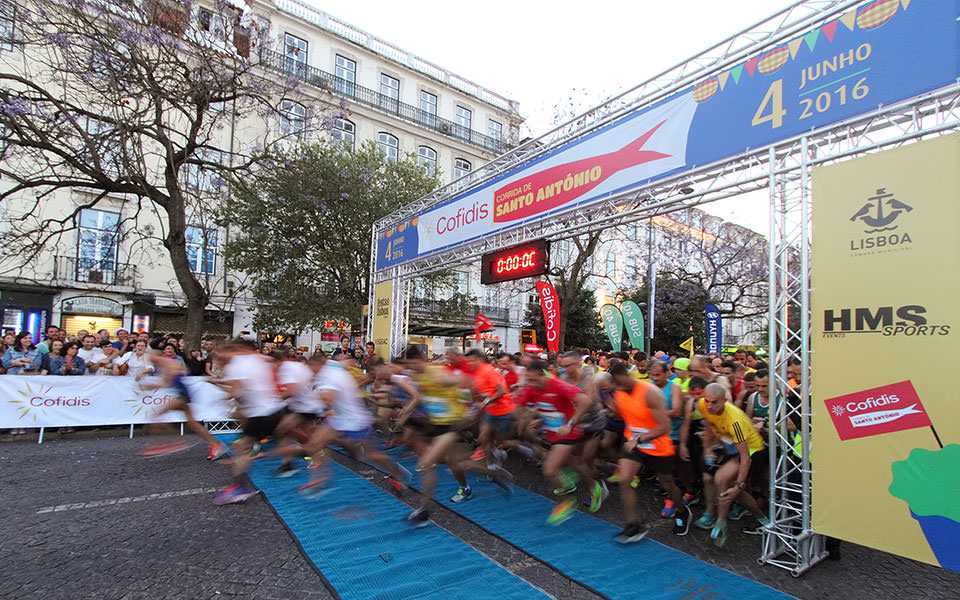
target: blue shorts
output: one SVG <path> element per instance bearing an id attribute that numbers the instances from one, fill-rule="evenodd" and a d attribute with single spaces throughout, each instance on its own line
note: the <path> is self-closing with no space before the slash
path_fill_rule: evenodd
<path id="1" fill-rule="evenodd" d="M 501 434 L 508 435 L 512 434 L 515 430 L 515 422 L 511 412 L 503 415 L 491 415 L 490 413 L 484 412 L 483 423 L 492 427 L 497 432 Z"/>
<path id="2" fill-rule="evenodd" d="M 370 438 L 372 432 L 370 427 L 365 428 L 365 429 L 353 431 L 339 431 L 339 438 L 344 441 L 353 442 L 361 442 Z"/>

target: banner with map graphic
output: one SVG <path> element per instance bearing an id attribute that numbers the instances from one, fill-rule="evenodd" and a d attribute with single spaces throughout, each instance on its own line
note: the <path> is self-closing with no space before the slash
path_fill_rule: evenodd
<path id="1" fill-rule="evenodd" d="M 960 133 L 951 135 L 816 169 L 813 174 L 812 337 L 812 410 L 813 528 L 818 532 L 960 572 L 960 420 L 958 416 L 957 386 L 951 376 L 960 342 L 956 319 L 960 283 Z"/>
<path id="2" fill-rule="evenodd" d="M 642 106 L 623 117 L 463 193 L 435 207 L 377 231 L 377 270 L 383 269 L 506 229 L 544 220 L 674 174 L 740 154 L 836 122 L 954 83 L 960 74 L 958 4 L 955 0 L 878 0 L 863 3 L 794 38 L 777 43 L 654 104 Z"/>
<path id="3" fill-rule="evenodd" d="M 175 391 L 166 389 L 144 389 L 152 385 L 152 378 L 143 378 L 143 386 L 132 377 L 118 376 L 2 376 L 0 380 L 0 429 L 20 428 L 86 426 L 185 422 L 185 414 L 174 410 L 158 418 L 156 414 L 179 396 Z M 224 421 L 233 419 L 224 391 L 210 383 L 203 377 L 188 377 L 184 379 L 191 394 L 191 411 L 199 421 Z"/>

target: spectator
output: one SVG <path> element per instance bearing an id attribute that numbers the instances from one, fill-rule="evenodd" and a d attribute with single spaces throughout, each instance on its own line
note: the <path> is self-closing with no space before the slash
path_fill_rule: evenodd
<path id="1" fill-rule="evenodd" d="M 97 333 L 100 339 L 98 342 L 99 347 L 99 341 L 111 342 L 110 337 L 109 331 L 106 329 L 100 329 Z"/>
<path id="2" fill-rule="evenodd" d="M 101 365 L 97 372 L 98 375 L 114 375 L 113 368 L 113 361 L 120 357 L 119 351 L 108 340 L 104 340 L 99 343 L 99 347 L 107 360 L 107 362 Z"/>
<path id="3" fill-rule="evenodd" d="M 58 339 L 54 339 L 52 340 L 48 340 L 49 346 L 49 350 L 47 354 L 42 355 L 40 371 L 40 375 L 45 375 L 50 374 L 52 360 L 62 355 L 62 350 L 64 342 Z"/>
<path id="4" fill-rule="evenodd" d="M 165 358 L 174 359 L 184 363 L 184 359 L 177 353 L 178 348 L 177 344 L 173 341 L 168 341 L 163 345 L 162 350 L 162 356 Z"/>
<path id="5" fill-rule="evenodd" d="M 112 346 L 118 350 L 119 355 L 123 355 L 132 348 L 132 340 L 127 330 L 123 328 L 118 328 L 115 333 L 117 340 L 112 342 Z"/>
<path id="6" fill-rule="evenodd" d="M 54 340 L 61 339 L 62 332 L 58 326 L 50 325 L 45 328 L 45 340 L 37 345 L 37 350 L 41 358 L 47 354 L 50 350 L 50 343 Z"/>
<path id="7" fill-rule="evenodd" d="M 350 347 L 350 342 L 351 340 L 349 335 L 344 334 L 340 336 L 340 346 L 334 350 L 331 356 L 335 358 L 341 355 L 353 356 Z"/>
<path id="8" fill-rule="evenodd" d="M 78 354 L 78 347 L 76 343 L 71 341 L 64 344 L 62 348 L 62 355 L 51 360 L 50 375 L 84 375 L 86 371 L 86 366 L 85 362 Z"/>
<path id="9" fill-rule="evenodd" d="M 97 345 L 100 340 L 98 336 L 88 334 L 81 338 L 82 346 L 77 352 L 77 356 L 82 359 L 86 368 L 85 375 L 94 375 L 103 366 L 109 363 L 109 360 L 101 349 Z"/>
<path id="10" fill-rule="evenodd" d="M 114 361 L 113 365 L 114 373 L 118 375 L 133 376 L 137 382 L 146 374 L 154 371 L 147 352 L 147 342 L 143 340 L 138 339 L 133 350 L 129 351 Z"/>
<path id="11" fill-rule="evenodd" d="M 32 342 L 32 337 L 29 332 L 24 331 L 15 336 L 13 343 L 10 347 L 6 349 L 3 355 L 3 365 L 8 375 L 25 374 L 38 374 L 39 370 L 40 362 L 38 354 Z"/>
<path id="12" fill-rule="evenodd" d="M 187 370 L 187 374 L 191 376 L 205 376 L 207 373 L 207 362 L 201 355 L 200 351 L 196 349 L 192 349 L 188 352 L 188 356 L 184 360 Z"/>

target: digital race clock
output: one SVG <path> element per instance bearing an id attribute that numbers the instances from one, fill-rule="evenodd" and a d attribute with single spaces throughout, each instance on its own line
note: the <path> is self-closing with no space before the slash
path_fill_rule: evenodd
<path id="1" fill-rule="evenodd" d="M 532 242 L 497 251 L 483 255 L 481 265 L 481 283 L 486 285 L 524 278 L 538 276 L 544 274 L 549 266 L 549 244 L 545 239 Z"/>

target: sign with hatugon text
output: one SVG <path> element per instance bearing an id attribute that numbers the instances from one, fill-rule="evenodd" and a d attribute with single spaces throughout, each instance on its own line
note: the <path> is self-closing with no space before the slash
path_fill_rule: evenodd
<path id="1" fill-rule="evenodd" d="M 960 136 L 955 134 L 816 169 L 813 174 L 812 331 L 812 409 L 813 527 L 817 532 L 960 571 L 960 432 L 956 384 L 951 375 L 960 342 L 955 321 L 960 282 Z"/>
<path id="2" fill-rule="evenodd" d="M 0 381 L 0 428 L 20 428 L 141 424 L 159 421 L 156 414 L 177 397 L 174 391 L 162 389 L 149 389 L 150 378 L 143 378 L 143 386 L 132 377 L 116 376 L 1 376 Z M 197 419 L 203 421 L 220 421 L 233 419 L 225 393 L 202 377 L 186 377 L 186 384 L 191 393 L 191 410 Z M 159 420 L 163 422 L 183 422 L 185 418 L 182 412 L 168 412 Z"/>
<path id="3" fill-rule="evenodd" d="M 958 3 L 950 0 L 879 0 L 859 5 L 816 28 L 751 57 L 710 78 L 555 149 L 533 162 L 504 174 L 428 210 L 377 232 L 377 269 L 383 269 L 521 224 L 541 221 L 666 176 L 718 161 L 899 101 L 954 83 L 958 75 Z"/>

